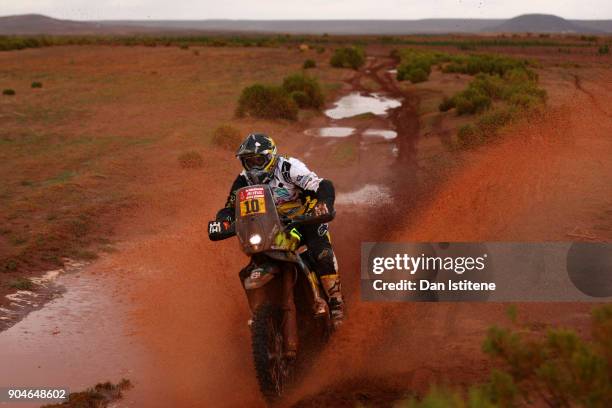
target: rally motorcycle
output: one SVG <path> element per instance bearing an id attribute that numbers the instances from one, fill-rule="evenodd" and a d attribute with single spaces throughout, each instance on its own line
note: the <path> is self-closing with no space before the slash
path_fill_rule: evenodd
<path id="1" fill-rule="evenodd" d="M 326 223 L 333 219 L 334 214 L 310 215 L 316 201 L 310 201 L 293 209 L 290 216 L 280 216 L 268 185 L 254 185 L 241 188 L 236 193 L 237 202 L 234 222 L 209 221 L 209 238 L 215 241 L 237 236 L 243 252 L 251 257 L 250 264 L 239 273 L 245 290 L 252 315 L 250 323 L 254 363 L 261 392 L 267 398 L 272 400 L 280 396 L 293 379 L 300 360 L 309 350 L 315 350 L 327 340 L 333 328 L 328 303 L 317 276 L 311 267 L 311 262 L 304 246 L 300 246 L 300 235 L 296 227 L 301 225 Z"/>

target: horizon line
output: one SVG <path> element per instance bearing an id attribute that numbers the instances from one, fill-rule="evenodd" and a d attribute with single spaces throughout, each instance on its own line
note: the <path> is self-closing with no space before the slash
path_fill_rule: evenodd
<path id="1" fill-rule="evenodd" d="M 566 20 L 581 21 L 603 21 L 612 20 L 612 17 L 606 18 L 591 19 L 569 18 L 555 14 L 545 13 L 531 13 L 519 14 L 511 17 L 426 17 L 413 19 L 381 18 L 370 19 L 364 18 L 309 18 L 305 19 L 291 18 L 263 18 L 259 19 L 245 18 L 192 18 L 188 19 L 182 18 L 121 18 L 85 19 L 63 18 L 41 13 L 32 12 L 30 13 L 0 15 L 0 18 L 26 16 L 30 15 L 35 16 L 40 16 L 59 20 L 81 22 L 102 22 L 125 21 L 174 21 L 178 22 L 185 21 L 267 21 L 271 22 L 294 21 L 376 21 L 384 22 L 391 21 L 412 21 L 435 20 L 508 20 L 519 17 L 528 15 L 551 16 Z"/>

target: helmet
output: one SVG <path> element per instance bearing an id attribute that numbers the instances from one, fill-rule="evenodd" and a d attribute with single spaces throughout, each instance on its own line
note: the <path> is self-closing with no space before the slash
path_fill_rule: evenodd
<path id="1" fill-rule="evenodd" d="M 277 149 L 274 140 L 270 137 L 261 133 L 254 133 L 248 135 L 239 148 L 236 155 L 240 160 L 245 171 L 247 177 L 252 184 L 263 184 L 268 182 L 273 178 L 275 168 L 277 161 Z"/>

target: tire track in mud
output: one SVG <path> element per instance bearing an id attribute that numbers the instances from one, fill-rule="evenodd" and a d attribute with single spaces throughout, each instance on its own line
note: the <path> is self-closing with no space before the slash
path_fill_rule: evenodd
<path id="1" fill-rule="evenodd" d="M 612 115 L 604 109 L 593 93 L 585 89 L 582 84 L 582 80 L 579 75 L 573 73 L 574 81 L 574 85 L 577 90 L 583 93 L 588 96 L 592 103 L 595 108 L 608 117 L 612 117 Z"/>
<path id="2" fill-rule="evenodd" d="M 490 363 L 485 360 L 480 348 L 486 328 L 505 319 L 506 304 L 436 303 L 417 303 L 364 308 L 358 319 L 372 318 L 350 323 L 353 329 L 363 326 L 375 334 L 358 351 L 357 362 L 350 361 L 350 353 L 344 350 L 348 358 L 332 356 L 328 364 L 345 364 L 333 372 L 335 376 L 323 374 L 316 387 L 304 388 L 302 394 L 293 402 L 296 407 L 332 406 L 337 407 L 351 407 L 358 403 L 375 406 L 390 406 L 397 397 L 411 393 L 422 395 L 432 383 L 449 383 L 454 386 L 463 386 L 484 379 Z M 592 146 L 581 153 L 569 147 L 567 157 L 559 155 L 560 144 L 567 143 L 560 136 L 561 130 L 573 133 L 571 137 L 583 141 L 595 129 L 598 138 L 596 146 L 604 147 L 605 126 L 590 129 L 593 115 L 584 115 L 591 109 L 572 99 L 572 91 L 560 101 L 570 103 L 568 110 L 554 111 L 535 122 L 524 123 L 518 129 L 520 138 L 506 141 L 475 157 L 487 163 L 480 173 L 471 174 L 468 167 L 449 181 L 454 190 L 444 186 L 443 194 L 437 197 L 421 220 L 411 229 L 391 235 L 391 240 L 413 239 L 428 240 L 450 236 L 457 240 L 508 239 L 514 231 L 508 231 L 508 223 L 518 227 L 520 239 L 534 239 L 534 233 L 526 221 L 519 222 L 504 212 L 519 204 L 531 204 L 528 198 L 491 203 L 496 197 L 495 193 L 476 189 L 482 184 L 484 188 L 501 186 L 498 196 L 501 200 L 514 192 L 525 192 L 537 202 L 543 194 L 530 194 L 530 185 L 536 173 L 536 191 L 547 188 L 546 181 L 555 183 L 555 172 L 536 171 L 543 162 L 570 169 L 569 176 L 577 168 L 567 164 L 578 158 L 589 164 Z M 579 328 L 588 320 L 588 305 L 533 303 L 518 305 L 520 315 L 541 325 L 553 324 L 570 325 Z M 591 175 L 583 170 L 573 177 L 584 183 Z M 550 212 L 537 213 L 527 206 L 527 215 L 546 218 Z M 550 238 L 552 229 L 548 226 L 536 231 Z M 592 106 L 600 119 L 605 113 L 600 106 Z M 597 148 L 592 157 L 601 160 L 602 153 Z M 577 89 L 582 90 L 581 81 L 575 77 Z M 591 103 L 598 104 L 595 95 L 590 95 Z M 455 223 L 466 229 L 457 233 Z M 605 92 L 595 94 L 605 100 Z M 482 195 L 479 201 L 473 200 L 481 191 Z M 603 186 L 596 186 L 591 192 L 601 190 Z M 388 320 L 379 323 L 375 318 Z M 347 346 L 356 346 L 347 340 Z M 563 201 L 564 208 L 570 201 Z"/>
<path id="3" fill-rule="evenodd" d="M 405 343 L 395 337 L 394 328 L 396 322 L 408 313 L 416 320 L 426 317 L 427 309 L 420 307 L 359 302 L 360 271 L 360 242 L 390 240 L 398 225 L 410 216 L 418 195 L 412 192 L 420 188 L 417 180 L 416 145 L 419 132 L 418 98 L 410 92 L 401 89 L 388 71 L 397 62 L 390 58 L 379 56 L 348 80 L 353 91 L 368 93 L 361 84 L 362 79 L 366 78 L 376 83 L 385 96 L 402 99 L 401 106 L 389 110 L 386 119 L 390 126 L 396 130 L 399 152 L 398 156 L 389 168 L 386 180 L 393 198 L 391 202 L 368 208 L 360 213 L 340 211 L 337 219 L 332 226 L 334 236 L 341 236 L 335 248 L 338 255 L 345 296 L 347 300 L 347 318 L 344 326 L 331 340 L 329 345 L 321 354 L 311 369 L 298 384 L 296 390 L 285 398 L 283 405 L 294 406 L 354 406 L 350 398 L 342 403 L 342 396 L 363 390 L 376 394 L 379 401 L 386 399 L 391 401 L 398 396 L 396 387 L 389 387 L 387 379 L 380 380 L 376 377 L 386 373 L 387 358 L 383 357 L 390 346 Z"/>

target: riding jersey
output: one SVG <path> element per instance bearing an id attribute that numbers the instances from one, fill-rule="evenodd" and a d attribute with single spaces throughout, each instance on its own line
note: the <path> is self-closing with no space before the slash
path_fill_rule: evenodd
<path id="1" fill-rule="evenodd" d="M 284 204 L 293 203 L 300 200 L 306 195 L 311 195 L 327 201 L 329 206 L 333 205 L 334 198 L 333 185 L 330 193 L 326 187 L 322 198 L 320 189 L 321 183 L 325 185 L 330 182 L 325 180 L 312 171 L 302 162 L 296 158 L 279 156 L 278 161 L 275 167 L 273 178 L 266 184 L 270 187 L 273 198 L 278 208 L 282 209 Z M 229 216 L 233 219 L 233 213 L 235 206 L 237 190 L 250 184 L 244 169 L 235 180 L 233 184 L 224 209 L 219 213 L 223 212 L 223 217 Z M 231 209 L 232 214 L 229 213 L 226 209 Z"/>

